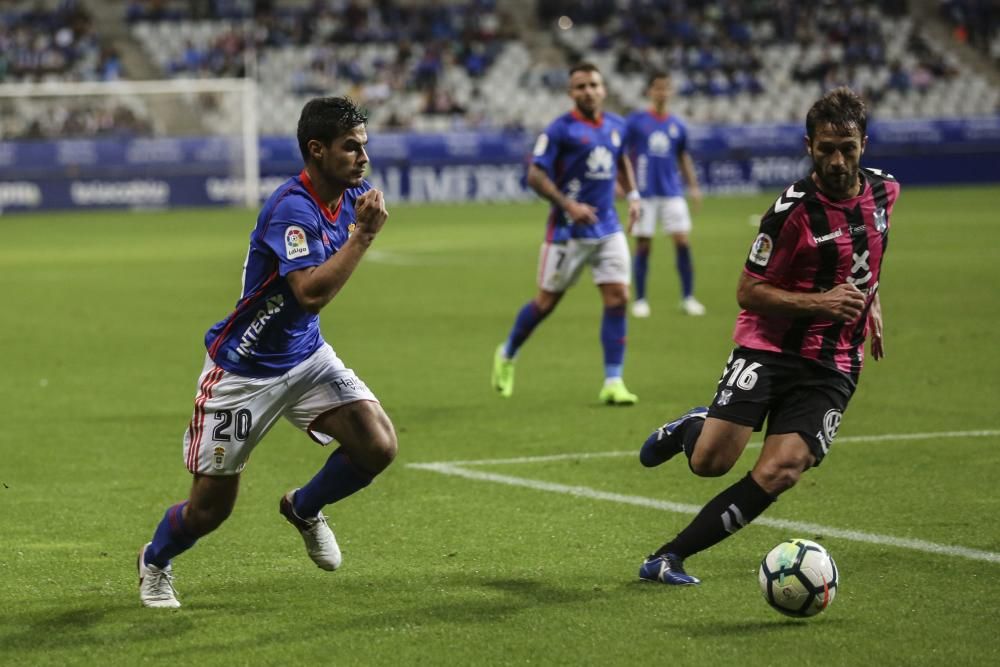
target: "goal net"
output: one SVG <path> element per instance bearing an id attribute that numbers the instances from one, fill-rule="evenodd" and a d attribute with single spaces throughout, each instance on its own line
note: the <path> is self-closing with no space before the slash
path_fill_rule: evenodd
<path id="1" fill-rule="evenodd" d="M 45 208 L 173 206 L 219 204 L 258 206 L 260 194 L 256 84 L 252 79 L 176 79 L 161 81 L 86 82 L 53 82 L 0 85 L 0 210 Z"/>

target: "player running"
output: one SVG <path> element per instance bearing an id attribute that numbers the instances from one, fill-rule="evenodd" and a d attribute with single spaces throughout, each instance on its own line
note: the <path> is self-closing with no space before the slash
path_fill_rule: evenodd
<path id="1" fill-rule="evenodd" d="M 633 266 L 636 295 L 632 308 L 632 315 L 639 318 L 649 317 L 651 309 L 646 297 L 647 278 L 652 241 L 658 222 L 673 240 L 682 296 L 681 307 L 688 315 L 705 315 L 705 307 L 693 296 L 694 278 L 689 239 L 692 224 L 681 178 L 688 187 L 688 195 L 696 212 L 701 205 L 702 196 L 691 156 L 687 148 L 687 129 L 682 120 L 669 112 L 669 102 L 672 92 L 670 76 L 664 72 L 656 72 L 648 79 L 647 94 L 652 106 L 647 110 L 634 112 L 628 116 L 625 138 L 626 151 L 633 162 L 642 200 L 641 216 L 630 232 L 637 239 Z"/>
<path id="2" fill-rule="evenodd" d="M 643 466 L 657 466 L 683 451 L 694 474 L 710 477 L 723 475 L 733 467 L 753 433 L 768 420 L 763 448 L 751 472 L 711 500 L 686 528 L 646 559 L 638 573 L 642 579 L 670 584 L 697 584 L 700 580 L 684 572 L 684 560 L 726 538 L 759 516 L 781 494 L 796 484 L 804 471 L 821 463 L 830 448 L 861 373 L 866 335 L 871 333 L 871 353 L 875 361 L 883 357 L 883 324 L 878 290 L 891 213 L 900 191 L 895 179 L 874 169 L 858 168 L 867 143 L 865 104 L 848 88 L 837 88 L 818 100 L 807 113 L 805 147 L 814 164 L 812 174 L 787 188 L 762 218 L 738 287 L 739 314 L 734 337 L 737 346 L 729 358 L 710 408 L 697 407 L 654 431 L 641 448 L 639 457 Z"/>
<path id="3" fill-rule="evenodd" d="M 392 424 L 373 393 L 321 337 L 318 313 L 341 291 L 388 218 L 382 194 L 362 178 L 368 164 L 366 116 L 347 98 L 312 99 L 302 110 L 296 133 L 305 165 L 301 173 L 285 182 L 265 202 L 252 232 L 243 277 L 243 291 L 234 311 L 206 332 L 207 353 L 196 396 L 193 416 L 184 438 L 185 462 L 194 479 L 188 500 L 170 507 L 139 555 L 140 600 L 147 607 L 175 608 L 180 606 L 172 582 L 171 559 L 191 548 L 197 540 L 216 529 L 230 514 L 236 500 L 240 476 L 253 449 L 282 415 L 319 444 L 340 443 L 319 472 L 304 487 L 287 492 L 279 501 L 280 514 L 301 532 L 309 556 L 321 569 L 334 570 L 341 564 L 341 552 L 321 509 L 364 488 L 394 460 L 398 445 Z"/>
<path id="4" fill-rule="evenodd" d="M 620 174 L 627 191 L 629 223 L 633 225 L 639 214 L 640 199 L 631 167 L 623 151 L 624 121 L 620 116 L 602 111 L 606 94 L 600 71 L 592 63 L 579 63 L 570 69 L 569 94 L 576 108 L 554 120 L 536 142 L 526 182 L 552 204 L 539 262 L 537 295 L 520 309 L 507 340 L 495 351 L 491 380 L 493 387 L 504 398 L 513 395 L 515 355 L 537 326 L 553 311 L 567 289 L 575 283 L 584 267 L 589 265 L 604 306 L 600 334 L 604 357 L 605 382 L 598 395 L 600 402 L 615 405 L 632 405 L 638 397 L 627 389 L 622 377 L 626 337 L 626 309 L 630 276 L 628 244 L 620 225 L 614 202 L 615 184 Z"/>

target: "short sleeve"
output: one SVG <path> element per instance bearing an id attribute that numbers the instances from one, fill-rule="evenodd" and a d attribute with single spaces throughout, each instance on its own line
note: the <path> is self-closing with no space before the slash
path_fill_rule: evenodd
<path id="1" fill-rule="evenodd" d="M 318 265 L 325 261 L 325 248 L 321 237 L 319 212 L 311 203 L 300 197 L 289 197 L 277 205 L 260 241 L 273 251 L 278 261 L 278 270 L 282 277 L 293 271 Z"/>
<path id="2" fill-rule="evenodd" d="M 539 135 L 533 148 L 532 163 L 544 169 L 551 177 L 554 173 L 555 164 L 563 137 L 563 125 L 556 120 L 547 127 L 545 131 Z"/>
<path id="3" fill-rule="evenodd" d="M 623 143 L 623 147 L 626 153 L 631 153 L 636 151 L 638 147 L 636 144 L 637 142 L 637 115 L 633 113 L 628 116 L 625 121 L 625 126 Z"/>
<path id="4" fill-rule="evenodd" d="M 688 133 L 686 125 L 678 121 L 677 126 L 678 130 L 677 147 L 677 152 L 678 156 L 688 152 Z"/>

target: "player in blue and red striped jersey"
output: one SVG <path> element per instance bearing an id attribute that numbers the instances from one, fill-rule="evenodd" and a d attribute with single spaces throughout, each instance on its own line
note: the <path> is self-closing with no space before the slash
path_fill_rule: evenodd
<path id="1" fill-rule="evenodd" d="M 365 488 L 394 459 L 398 446 L 393 426 L 373 393 L 321 337 L 318 313 L 341 291 L 388 218 L 382 194 L 362 178 L 368 163 L 366 117 L 348 98 L 311 99 L 302 110 L 296 133 L 305 165 L 301 173 L 285 182 L 266 200 L 252 232 L 244 268 L 242 294 L 233 312 L 206 332 L 207 355 L 199 381 L 192 419 L 184 438 L 185 463 L 194 478 L 188 500 L 170 507 L 139 556 L 140 599 L 146 607 L 179 608 L 172 582 L 171 559 L 192 547 L 197 540 L 216 529 L 230 514 L 236 500 L 240 476 L 253 449 L 282 415 L 320 444 L 340 443 L 319 472 L 304 486 L 281 497 L 279 511 L 300 532 L 311 560 L 323 570 L 337 569 L 342 553 L 320 509 Z"/>
<path id="2" fill-rule="evenodd" d="M 603 111 L 605 89 L 599 69 L 591 63 L 580 63 L 570 69 L 569 94 L 576 108 L 553 121 L 537 140 L 527 178 L 529 186 L 552 204 L 540 257 L 537 295 L 520 309 L 506 341 L 499 346 L 494 355 L 491 383 L 501 396 L 510 397 L 513 391 L 514 359 L 520 348 L 537 326 L 553 311 L 567 289 L 574 284 L 585 266 L 589 266 L 602 297 L 603 312 L 600 336 L 603 349 L 605 380 L 597 399 L 612 405 L 631 405 L 637 401 L 636 395 L 628 391 L 622 378 L 626 332 L 626 309 L 630 277 L 628 244 L 620 225 L 614 203 L 616 179 L 620 177 L 628 193 L 630 225 L 638 218 L 640 201 L 631 167 L 623 151 L 624 121 L 620 116 Z"/>
<path id="3" fill-rule="evenodd" d="M 648 317 L 652 311 L 646 297 L 647 277 L 653 238 L 658 223 L 671 235 L 675 248 L 676 264 L 681 286 L 681 307 L 688 315 L 703 315 L 706 309 L 694 296 L 694 272 L 689 240 L 692 225 L 690 212 L 685 196 L 684 185 L 696 211 L 700 205 L 702 197 L 693 162 L 687 147 L 687 127 L 681 119 L 669 113 L 669 102 L 672 91 L 670 76 L 664 72 L 655 72 L 648 78 L 647 93 L 652 106 L 649 110 L 637 111 L 628 116 L 625 139 L 626 151 L 635 166 L 635 172 L 642 200 L 641 215 L 630 231 L 637 240 L 633 264 L 636 296 L 631 313 L 637 317 Z"/>
<path id="4" fill-rule="evenodd" d="M 654 431 L 640 449 L 640 463 L 652 468 L 683 451 L 693 472 L 701 476 L 717 477 L 731 470 L 753 433 L 767 424 L 763 448 L 751 472 L 711 500 L 687 527 L 645 560 L 638 575 L 643 579 L 671 584 L 697 584 L 698 580 L 685 572 L 683 560 L 719 542 L 757 517 L 781 494 L 796 484 L 805 471 L 820 464 L 832 445 L 843 414 L 860 378 L 866 338 L 870 333 L 873 359 L 883 358 L 883 322 L 878 289 L 892 210 L 900 192 L 897 181 L 877 170 L 859 168 L 867 142 L 865 106 L 858 96 L 846 88 L 837 88 L 818 100 L 807 113 L 805 147 L 814 164 L 812 174 L 788 187 L 762 218 L 738 287 L 737 298 L 741 308 L 733 337 L 737 345 L 729 358 L 710 408 L 697 407 Z"/>

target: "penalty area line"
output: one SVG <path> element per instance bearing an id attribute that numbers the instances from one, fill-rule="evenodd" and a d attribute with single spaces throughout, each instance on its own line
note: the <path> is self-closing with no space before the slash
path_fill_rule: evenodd
<path id="1" fill-rule="evenodd" d="M 588 499 L 642 507 L 675 513 L 693 515 L 702 510 L 699 506 L 644 497 L 607 492 L 584 486 L 574 486 L 539 480 L 466 469 L 454 464 L 442 463 L 410 463 L 405 467 L 452 476 L 573 496 Z M 759 517 L 751 525 L 764 526 L 807 535 L 818 535 L 871 544 L 889 546 L 927 553 L 945 555 L 1000 564 L 1000 553 L 937 543 L 921 540 L 838 528 L 803 522 Z"/>

